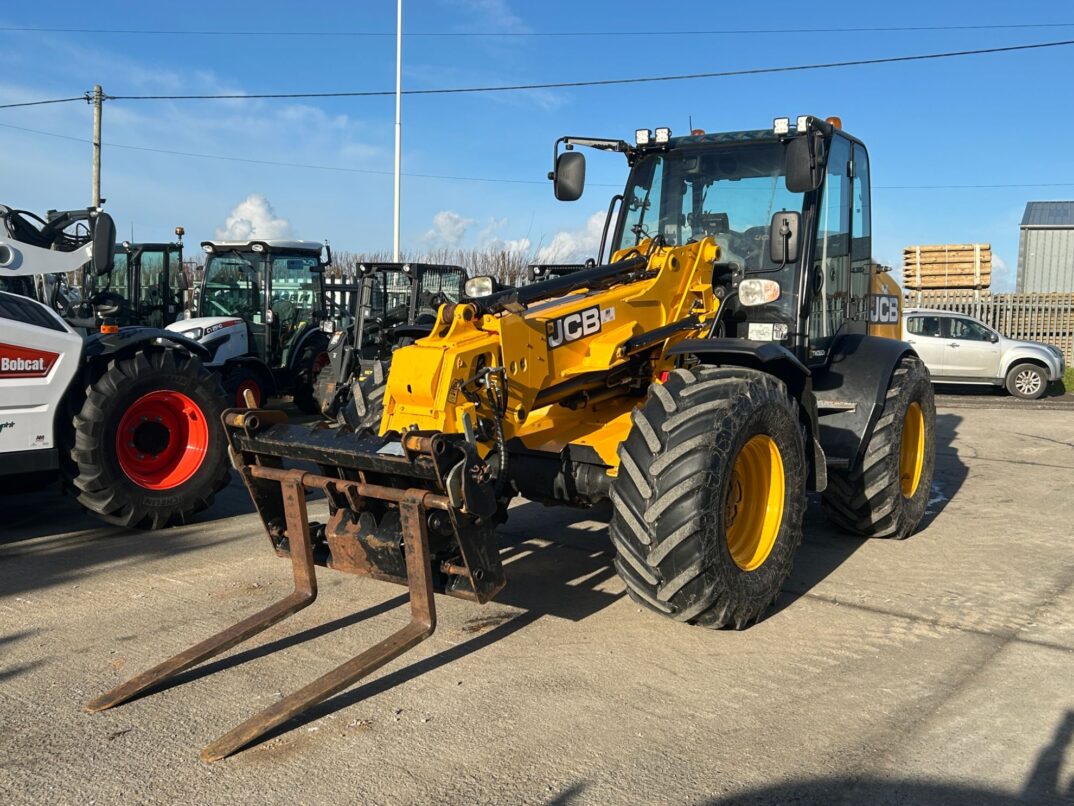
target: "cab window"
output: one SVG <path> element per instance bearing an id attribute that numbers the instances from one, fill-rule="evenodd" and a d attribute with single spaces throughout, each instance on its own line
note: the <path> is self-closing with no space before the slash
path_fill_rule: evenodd
<path id="1" fill-rule="evenodd" d="M 851 256 L 850 243 L 850 215 L 852 190 L 848 169 L 850 161 L 850 141 L 836 135 L 832 140 L 823 195 L 817 209 L 818 220 L 812 279 L 815 295 L 813 299 L 809 325 L 810 341 L 813 346 L 824 348 L 839 331 L 847 317 L 849 305 Z"/>
<path id="2" fill-rule="evenodd" d="M 948 321 L 948 336 L 954 339 L 972 341 L 991 341 L 992 331 L 983 325 L 973 320 L 957 317 L 950 317 Z"/>
<path id="3" fill-rule="evenodd" d="M 919 336 L 937 338 L 941 336 L 940 316 L 910 316 L 907 321 L 907 329 L 911 334 Z"/>

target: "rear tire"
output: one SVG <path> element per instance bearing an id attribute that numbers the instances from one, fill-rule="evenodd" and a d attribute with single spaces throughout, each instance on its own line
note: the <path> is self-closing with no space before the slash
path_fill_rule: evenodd
<path id="1" fill-rule="evenodd" d="M 206 371 L 195 357 L 169 349 L 139 352 L 131 357 L 112 361 L 104 374 L 88 388 L 86 399 L 74 420 L 72 462 L 61 462 L 82 506 L 113 525 L 155 529 L 186 520 L 211 504 L 216 493 L 229 482 L 229 463 L 220 415 L 224 407 L 224 393 L 217 376 Z"/>
<path id="2" fill-rule="evenodd" d="M 249 364 L 239 363 L 231 366 L 225 371 L 222 383 L 229 407 L 246 408 L 244 393 L 248 388 L 255 398 L 255 407 L 262 407 L 269 396 L 267 390 L 263 374 Z"/>
<path id="3" fill-rule="evenodd" d="M 315 392 L 314 385 L 318 376 L 326 367 L 330 366 L 330 357 L 327 351 L 327 341 L 318 338 L 314 343 L 304 348 L 302 357 L 297 366 L 301 368 L 297 373 L 294 383 L 293 402 L 303 414 L 320 414 L 320 407 Z"/>
<path id="4" fill-rule="evenodd" d="M 801 539 L 806 477 L 802 429 L 796 404 L 781 381 L 769 374 L 747 369 L 703 366 L 672 371 L 665 384 L 653 384 L 647 402 L 632 414 L 633 426 L 619 450 L 620 468 L 611 490 L 613 513 L 609 530 L 617 552 L 615 565 L 632 598 L 641 605 L 678 620 L 713 628 L 732 626 L 739 630 L 758 620 L 773 603 L 790 571 L 795 551 Z"/>
<path id="5" fill-rule="evenodd" d="M 1048 380 L 1046 371 L 1038 365 L 1026 363 L 1015 365 L 1008 373 L 1005 382 L 1006 389 L 1011 395 L 1022 399 L 1033 400 L 1038 399 L 1044 395 L 1048 386 Z"/>
<path id="6" fill-rule="evenodd" d="M 829 520 L 850 533 L 866 537 L 905 539 L 917 528 L 928 504 L 935 463 L 935 410 L 934 393 L 928 371 L 918 357 L 908 355 L 901 358 L 889 380 L 883 409 L 862 451 L 862 459 L 852 471 L 828 469 L 828 487 L 822 495 L 822 503 Z"/>

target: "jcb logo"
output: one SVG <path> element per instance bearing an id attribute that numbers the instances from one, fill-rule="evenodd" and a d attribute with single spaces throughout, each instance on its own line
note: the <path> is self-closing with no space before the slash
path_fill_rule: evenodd
<path id="1" fill-rule="evenodd" d="M 898 324 L 900 320 L 899 301 L 898 296 L 888 295 L 873 295 L 869 311 L 869 322 L 880 324 Z"/>
<path id="2" fill-rule="evenodd" d="M 567 343 L 572 342 L 584 337 L 600 332 L 602 325 L 601 311 L 597 305 L 547 322 L 547 343 L 550 350 Z"/>

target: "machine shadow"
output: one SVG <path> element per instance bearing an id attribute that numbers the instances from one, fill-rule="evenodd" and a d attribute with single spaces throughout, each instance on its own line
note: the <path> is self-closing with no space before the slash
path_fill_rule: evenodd
<path id="1" fill-rule="evenodd" d="M 497 610 L 487 614 L 480 612 L 460 626 L 463 632 L 475 633 L 474 637 L 341 693 L 310 709 L 251 743 L 252 747 L 389 690 L 452 663 L 512 636 L 545 616 L 580 621 L 615 603 L 626 594 L 621 590 L 610 591 L 601 589 L 602 584 L 615 575 L 612 552 L 606 529 L 578 528 L 576 523 L 567 523 L 563 542 L 550 542 L 513 530 L 500 532 L 501 555 L 508 581 L 507 587 L 489 604 L 516 608 L 521 612 L 513 613 Z M 347 625 L 334 622 L 217 662 L 218 668 L 227 668 L 233 661 L 242 662 Z M 409 600 L 405 594 L 372 609 L 383 613 Z M 527 503 L 513 509 L 511 513 L 530 515 L 545 508 L 538 504 Z M 364 620 L 370 610 L 338 621 L 349 624 Z M 208 665 L 203 673 L 211 673 Z"/>
<path id="2" fill-rule="evenodd" d="M 977 786 L 935 781 L 867 776 L 854 776 L 791 780 L 709 801 L 708 806 L 727 806 L 743 804 L 779 804 L 792 803 L 801 806 L 827 806 L 831 804 L 913 804 L 924 806 L 1011 806 L 1015 804 L 1074 804 L 1074 778 L 1064 786 L 1061 779 L 1063 759 L 1074 738 L 1074 712 L 1068 710 L 1062 718 L 1050 743 L 1041 750 L 1021 792 L 1013 793 Z"/>
<path id="3" fill-rule="evenodd" d="M 819 495 L 812 494 L 804 519 L 802 543 L 795 557 L 793 569 L 773 607 L 763 618 L 769 618 L 789 606 L 816 586 L 837 569 L 869 540 L 848 534 L 829 522 L 822 512 Z M 953 443 L 963 417 L 950 413 L 937 414 L 935 438 L 936 453 L 933 483 L 925 513 L 915 535 L 911 535 L 910 540 L 928 528 L 962 486 L 968 474 L 967 466 L 961 460 Z"/>

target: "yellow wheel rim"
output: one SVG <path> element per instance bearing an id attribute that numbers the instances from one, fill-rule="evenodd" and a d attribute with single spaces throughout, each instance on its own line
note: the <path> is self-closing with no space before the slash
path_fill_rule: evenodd
<path id="1" fill-rule="evenodd" d="M 752 571 L 764 564 L 773 547 L 782 521 L 785 491 L 785 481 L 783 461 L 775 441 L 768 436 L 759 434 L 748 440 L 739 452 L 735 460 L 726 505 L 726 541 L 733 560 L 744 571 Z"/>
<path id="2" fill-rule="evenodd" d="M 917 402 L 910 404 L 904 417 L 900 453 L 900 482 L 902 493 L 905 498 L 911 498 L 917 491 L 921 477 L 925 451 L 925 429 L 923 412 Z"/>

